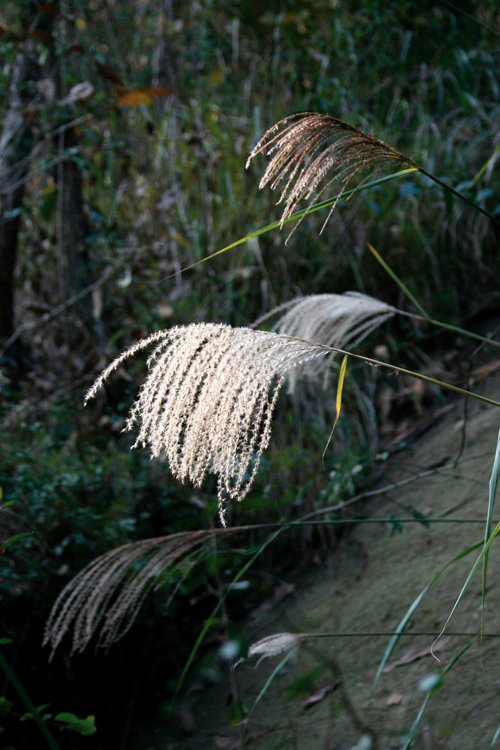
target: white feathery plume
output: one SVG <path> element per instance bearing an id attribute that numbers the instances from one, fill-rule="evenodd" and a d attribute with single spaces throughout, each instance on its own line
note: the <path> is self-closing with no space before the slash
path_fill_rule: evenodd
<path id="1" fill-rule="evenodd" d="M 45 627 L 43 645 L 52 645 L 51 658 L 69 628 L 73 629 L 72 652 L 82 652 L 101 625 L 97 646 L 106 648 L 123 636 L 130 629 L 145 598 L 151 589 L 158 585 L 162 575 L 169 568 L 184 560 L 188 569 L 194 562 L 192 555 L 202 544 L 213 537 L 214 533 L 232 533 L 232 529 L 220 529 L 184 532 L 124 545 L 96 558 L 65 586 L 53 606 Z"/>
<path id="2" fill-rule="evenodd" d="M 130 413 L 126 429 L 131 429 L 139 422 L 139 430 L 135 445 L 148 447 L 152 457 L 166 456 L 174 477 L 201 486 L 207 474 L 216 475 L 218 482 L 219 513 L 223 526 L 225 505 L 231 500 L 241 501 L 249 491 L 259 466 L 262 454 L 269 444 L 272 417 L 278 395 L 288 370 L 328 352 L 315 344 L 275 333 L 208 323 L 199 323 L 161 331 L 134 345 L 110 364 L 97 379 L 86 396 L 86 401 L 93 397 L 109 376 L 126 358 L 155 342 L 156 346 L 148 361 L 149 372 Z"/>
<path id="3" fill-rule="evenodd" d="M 272 657 L 288 651 L 298 644 L 302 640 L 308 637 L 308 634 L 296 634 L 285 632 L 268 636 L 256 642 L 249 647 L 246 660 L 256 655 L 260 656 L 255 666 L 257 667 L 263 659 Z M 233 665 L 233 669 L 245 660 L 240 657 Z"/>
<path id="4" fill-rule="evenodd" d="M 284 184 L 278 203 L 285 203 L 280 226 L 294 213 L 301 199 L 312 201 L 337 179 L 340 183 L 340 198 L 352 179 L 367 168 L 376 168 L 385 163 L 398 163 L 414 169 L 416 165 L 413 161 L 379 139 L 337 118 L 324 114 L 307 112 L 288 116 L 274 125 L 265 132 L 249 155 L 246 166 L 261 152 L 271 158 L 259 185 L 261 189 L 269 183 L 272 190 Z M 331 208 L 327 220 L 336 206 L 336 202 Z"/>
<path id="5" fill-rule="evenodd" d="M 341 295 L 333 294 L 310 295 L 297 298 L 274 309 L 256 321 L 255 326 L 283 312 L 271 329 L 280 334 L 310 341 L 338 349 L 351 349 L 358 344 L 375 329 L 398 311 L 391 306 L 372 297 L 356 292 L 347 292 Z M 323 385 L 326 386 L 327 378 L 335 352 L 321 359 L 310 360 L 301 367 L 289 372 L 289 390 L 293 392 L 300 377 L 305 376 L 312 379 L 323 376 Z"/>

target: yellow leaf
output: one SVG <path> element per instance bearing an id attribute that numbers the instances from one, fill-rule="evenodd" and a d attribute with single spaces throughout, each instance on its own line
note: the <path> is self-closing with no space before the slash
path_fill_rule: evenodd
<path id="1" fill-rule="evenodd" d="M 322 458 L 323 460 L 330 443 L 337 425 L 340 416 L 342 401 L 342 397 L 344 381 L 347 367 L 348 356 L 346 354 L 343 359 L 342 364 L 340 370 L 337 390 L 336 405 L 336 418 L 323 453 Z"/>
<path id="2" fill-rule="evenodd" d="M 153 102 L 153 98 L 150 94 L 145 91 L 141 90 L 133 90 L 118 99 L 119 104 L 123 106 L 132 106 L 151 105 Z"/>
<path id="3" fill-rule="evenodd" d="M 171 92 L 170 90 L 162 87 L 158 87 L 156 88 L 146 89 L 142 89 L 142 91 L 152 96 L 153 97 L 166 96 L 170 94 Z"/>

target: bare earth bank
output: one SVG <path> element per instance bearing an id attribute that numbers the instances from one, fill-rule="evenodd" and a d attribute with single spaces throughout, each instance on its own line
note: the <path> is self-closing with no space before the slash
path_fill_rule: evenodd
<path id="1" fill-rule="evenodd" d="M 402 748 L 426 696 L 421 685 L 422 678 L 440 673 L 481 630 L 481 568 L 431 654 L 434 635 L 441 630 L 479 552 L 475 550 L 447 570 L 423 597 L 377 684 L 373 682 L 391 636 L 405 612 L 436 572 L 462 550 L 482 538 L 487 511 L 489 482 L 500 423 L 500 412 L 495 407 L 469 404 L 463 450 L 460 456 L 464 419 L 463 403 L 457 401 L 450 413 L 409 448 L 387 460 L 383 486 L 398 485 L 370 501 L 365 513 L 371 518 L 414 518 L 420 513 L 437 521 L 428 526 L 418 521 L 404 524 L 399 532 L 389 523 L 358 525 L 325 566 L 317 567 L 296 583 L 294 595 L 247 625 L 245 633 L 251 643 L 279 632 L 344 634 L 303 640 L 258 702 L 244 733 L 225 722 L 230 686 L 216 684 L 191 693 L 179 703 L 178 717 L 153 729 L 140 750 L 244 750 L 349 750 Z M 486 608 L 484 614 L 484 637 L 475 641 L 453 666 L 427 704 L 413 749 L 488 750 L 500 723 L 500 663 L 498 639 L 485 634 L 500 633 L 499 577 L 500 569 L 500 540 L 493 543 L 488 569 Z M 239 665 L 235 673 L 242 701 L 249 710 L 285 653 L 262 661 L 257 668 L 247 663 Z M 488 396 L 500 398 L 500 379 L 488 382 Z M 457 523 L 457 519 L 478 519 L 481 523 Z"/>

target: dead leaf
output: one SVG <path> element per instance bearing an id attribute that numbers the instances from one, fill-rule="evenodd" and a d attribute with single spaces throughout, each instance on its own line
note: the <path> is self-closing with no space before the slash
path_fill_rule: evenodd
<path id="1" fill-rule="evenodd" d="M 134 106 L 149 105 L 153 103 L 153 98 L 170 94 L 169 89 L 159 88 L 139 88 L 135 89 L 132 89 L 118 99 L 119 104 L 123 106 Z"/>
<path id="2" fill-rule="evenodd" d="M 480 367 L 472 371 L 472 383 L 477 381 L 481 381 L 493 374 L 500 369 L 500 360 L 494 360 L 494 361 Z"/>
<path id="3" fill-rule="evenodd" d="M 119 104 L 123 106 L 132 106 L 151 105 L 153 102 L 153 97 L 145 92 L 138 90 L 134 90 L 136 91 L 131 91 L 118 99 Z"/>
<path id="4" fill-rule="evenodd" d="M 339 678 L 336 682 L 328 684 L 317 691 L 301 702 L 302 707 L 306 709 L 320 702 L 330 693 L 335 691 L 339 687 L 342 681 Z"/>
<path id="5" fill-rule="evenodd" d="M 402 695 L 396 692 L 394 692 L 388 697 L 387 702 L 387 706 L 397 705 L 400 704 L 403 699 Z"/>
<path id="6" fill-rule="evenodd" d="M 143 89 L 143 90 L 147 92 L 149 94 L 154 97 L 166 96 L 170 94 L 171 92 L 170 90 L 162 87 L 155 87 L 157 88 Z"/>

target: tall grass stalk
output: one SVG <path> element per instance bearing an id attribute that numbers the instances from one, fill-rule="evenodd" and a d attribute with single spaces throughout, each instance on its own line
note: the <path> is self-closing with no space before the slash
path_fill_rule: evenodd
<path id="1" fill-rule="evenodd" d="M 16 674 L 2 653 L 0 647 L 0 667 L 2 668 L 7 679 L 16 691 L 26 707 L 31 716 L 37 725 L 51 750 L 62 750 L 50 731 L 46 723 L 40 715 Z"/>
<path id="2" fill-rule="evenodd" d="M 481 335 L 455 325 L 431 318 L 426 312 L 413 294 L 377 250 L 369 242 L 367 244 L 368 249 L 388 274 L 396 283 L 401 290 L 421 313 L 421 315 L 399 309 L 395 311 L 400 315 L 405 316 L 415 320 L 423 322 L 454 333 L 459 334 L 486 344 L 499 348 L 500 342 L 496 340 Z"/>

